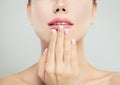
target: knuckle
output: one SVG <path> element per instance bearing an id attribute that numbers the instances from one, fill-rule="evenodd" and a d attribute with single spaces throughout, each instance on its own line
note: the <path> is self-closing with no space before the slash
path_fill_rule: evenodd
<path id="1" fill-rule="evenodd" d="M 73 64 L 76 65 L 77 65 L 77 61 L 78 62 L 76 58 L 75 57 L 77 56 L 73 56 L 72 61 Z"/>
<path id="2" fill-rule="evenodd" d="M 75 71 L 73 74 L 74 77 L 78 78 L 80 75 L 79 71 Z"/>
<path id="3" fill-rule="evenodd" d="M 58 62 L 60 63 L 56 63 L 56 73 L 58 76 L 62 76 L 63 74 L 63 66 L 64 66 L 62 62 Z"/>
<path id="4" fill-rule="evenodd" d="M 51 42 L 55 41 L 55 39 L 52 35 L 51 38 Z"/>
<path id="5" fill-rule="evenodd" d="M 66 44 L 70 44 L 71 43 L 69 38 L 67 37 L 65 37 L 65 40 Z"/>
<path id="6" fill-rule="evenodd" d="M 54 69 L 51 68 L 51 67 L 47 67 L 49 68 L 46 68 L 46 73 L 49 74 L 54 74 Z"/>
<path id="7" fill-rule="evenodd" d="M 41 72 L 39 70 L 38 75 L 41 79 L 42 75 L 41 77 Z"/>
<path id="8" fill-rule="evenodd" d="M 57 77 L 58 76 L 62 76 L 63 74 L 63 72 L 59 70 L 56 70 Z"/>
<path id="9" fill-rule="evenodd" d="M 69 66 L 68 65 L 65 69 L 64 67 L 64 72 L 62 73 L 66 76 L 71 76 L 72 75 L 72 71 L 71 71 Z"/>
<path id="10" fill-rule="evenodd" d="M 61 38 L 62 34 L 60 33 L 58 33 L 58 37 Z"/>
<path id="11" fill-rule="evenodd" d="M 56 51 L 56 52 L 60 52 L 61 51 L 59 46 L 57 46 Z"/>
<path id="12" fill-rule="evenodd" d="M 63 74 L 65 76 L 63 77 L 70 78 L 78 78 L 79 76 L 76 72 L 75 74 L 71 72 L 68 72 Z"/>
<path id="13" fill-rule="evenodd" d="M 65 54 L 68 55 L 72 52 L 71 51 L 70 49 L 65 49 Z"/>
<path id="14" fill-rule="evenodd" d="M 58 35 L 58 39 L 56 39 L 60 42 L 65 39 L 64 38 L 62 35 Z"/>
<path id="15" fill-rule="evenodd" d="M 50 45 L 49 47 L 49 51 L 50 53 L 54 50 L 53 45 Z"/>
<path id="16" fill-rule="evenodd" d="M 62 74 L 67 78 L 72 78 L 73 76 L 74 75 L 70 72 L 66 72 Z"/>
<path id="17" fill-rule="evenodd" d="M 73 77 L 78 78 L 79 77 L 79 73 L 77 72 L 73 74 Z"/>
<path id="18" fill-rule="evenodd" d="M 66 46 L 65 49 L 65 51 L 70 52 L 71 50 L 70 46 Z M 67 43 L 67 45 L 68 45 L 68 44 Z"/>
<path id="19" fill-rule="evenodd" d="M 69 72 L 65 72 L 64 75 L 69 76 L 73 75 L 70 73 L 72 72 L 67 71 Z"/>
<path id="20" fill-rule="evenodd" d="M 70 39 L 67 37 L 65 37 L 67 43 L 68 41 L 68 44 Z"/>
<path id="21" fill-rule="evenodd" d="M 55 73 L 51 70 L 47 70 L 46 73 L 46 74 L 51 75 Z"/>

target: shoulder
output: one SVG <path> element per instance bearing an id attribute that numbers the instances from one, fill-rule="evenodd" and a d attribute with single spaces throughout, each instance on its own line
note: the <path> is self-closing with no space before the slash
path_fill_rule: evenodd
<path id="1" fill-rule="evenodd" d="M 16 75 L 8 75 L 10 76 L 6 76 L 0 79 L 0 85 L 29 85 L 23 82 L 25 81 L 23 81 Z"/>
<path id="2" fill-rule="evenodd" d="M 109 82 L 109 85 L 120 85 L 120 72 L 113 72 L 111 75 Z"/>

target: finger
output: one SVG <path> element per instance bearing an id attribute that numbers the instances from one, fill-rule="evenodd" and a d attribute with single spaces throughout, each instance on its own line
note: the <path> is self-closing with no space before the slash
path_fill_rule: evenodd
<path id="1" fill-rule="evenodd" d="M 64 45 L 64 63 L 66 64 L 70 64 L 70 60 L 71 52 L 71 38 L 70 40 L 71 36 L 69 32 L 69 29 L 63 29 L 65 30 L 65 34 Z"/>
<path id="2" fill-rule="evenodd" d="M 56 81 L 55 70 L 55 48 L 57 36 L 57 33 L 55 29 L 52 29 L 52 34 L 50 38 L 49 48 L 48 52 L 48 56 L 46 65 L 46 69 L 45 78 L 47 84 L 48 82 L 48 85 L 50 84 L 51 85 L 56 85 Z M 50 81 L 51 83 L 52 84 L 49 83 Z"/>
<path id="3" fill-rule="evenodd" d="M 55 57 L 55 47 L 57 35 L 57 33 L 55 29 L 52 29 L 52 34 L 50 38 L 49 48 L 47 49 L 49 50 L 48 53 L 47 65 L 49 65 L 53 66 L 54 69 Z"/>
<path id="4" fill-rule="evenodd" d="M 45 74 L 45 81 L 48 77 L 49 76 L 53 78 L 54 78 L 55 68 L 55 46 L 56 42 L 57 34 L 56 30 L 52 29 L 52 34 L 50 38 L 50 41 L 48 51 L 48 56 L 45 69 L 46 74 L 45 72 L 46 76 Z"/>
<path id="5" fill-rule="evenodd" d="M 40 58 L 38 62 L 38 74 L 41 79 L 41 80 L 45 81 L 45 69 L 47 57 L 47 48 L 46 48 L 43 54 Z"/>
<path id="6" fill-rule="evenodd" d="M 77 54 L 77 49 L 76 40 L 72 39 L 72 50 L 71 63 L 71 68 L 72 68 L 74 72 L 78 71 L 78 67 Z"/>
<path id="7" fill-rule="evenodd" d="M 62 72 L 63 66 L 63 52 L 64 38 L 64 33 L 63 26 L 59 26 L 57 38 L 56 45 L 56 74 L 58 74 Z"/>
<path id="8" fill-rule="evenodd" d="M 56 65 L 57 65 L 63 62 L 63 51 L 64 39 L 64 35 L 63 26 L 59 26 L 58 35 L 57 35 L 56 48 Z"/>

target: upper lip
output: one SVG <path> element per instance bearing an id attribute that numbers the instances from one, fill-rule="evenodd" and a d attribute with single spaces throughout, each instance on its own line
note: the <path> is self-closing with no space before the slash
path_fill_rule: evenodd
<path id="1" fill-rule="evenodd" d="M 74 25 L 73 22 L 72 23 L 69 19 L 65 18 L 56 18 L 54 19 L 48 23 L 49 26 L 54 25 L 56 23 L 65 22 L 63 23 L 68 23 L 68 25 Z"/>

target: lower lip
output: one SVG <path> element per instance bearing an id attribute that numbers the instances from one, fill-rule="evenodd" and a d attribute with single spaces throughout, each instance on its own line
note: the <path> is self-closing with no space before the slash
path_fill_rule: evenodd
<path id="1" fill-rule="evenodd" d="M 55 25 L 51 25 L 50 28 L 53 29 L 57 30 L 58 31 L 59 26 Z M 65 25 L 64 28 L 68 29 L 69 28 L 73 25 Z"/>

